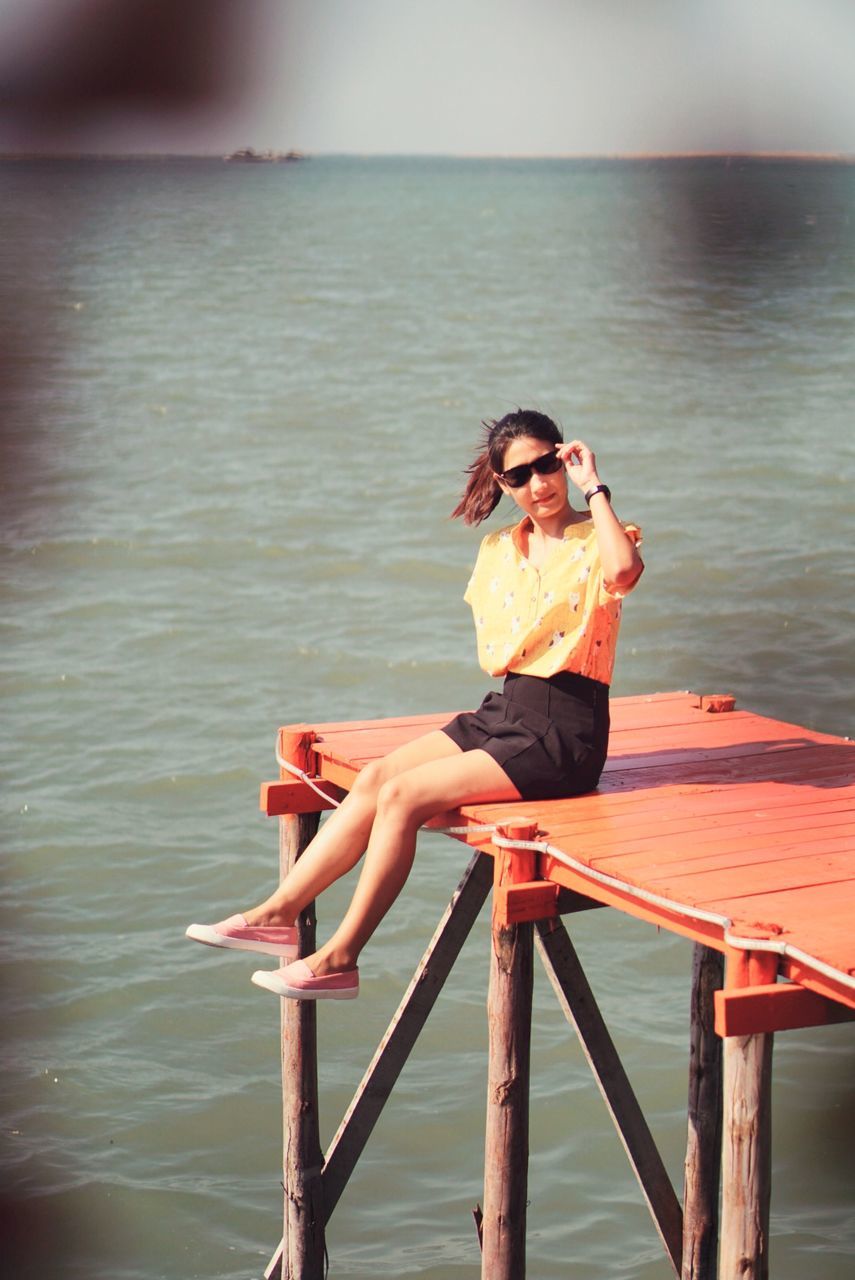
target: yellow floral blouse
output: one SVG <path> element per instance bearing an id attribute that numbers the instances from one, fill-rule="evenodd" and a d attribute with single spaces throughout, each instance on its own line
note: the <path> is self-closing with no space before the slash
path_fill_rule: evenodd
<path id="1" fill-rule="evenodd" d="M 501 677 L 509 672 L 545 677 L 567 670 L 611 684 L 623 593 L 608 590 L 604 582 L 593 521 L 589 518 L 569 526 L 564 532 L 564 544 L 539 571 L 521 553 L 521 534 L 529 518 L 525 517 L 519 524 L 485 535 L 464 598 L 472 607 L 476 629 L 479 663 L 488 674 Z M 622 525 L 637 546 L 641 541 L 641 530 L 635 524 Z"/>

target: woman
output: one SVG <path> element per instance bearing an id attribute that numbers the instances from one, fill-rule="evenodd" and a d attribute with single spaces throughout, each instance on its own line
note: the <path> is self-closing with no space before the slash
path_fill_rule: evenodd
<path id="1" fill-rule="evenodd" d="M 405 745 L 361 770 L 349 794 L 316 835 L 279 888 L 261 905 L 213 926 L 191 925 L 186 935 L 203 943 L 293 959 L 284 969 L 254 973 L 252 981 L 280 995 L 298 999 L 346 999 L 358 995 L 358 955 L 404 885 L 412 865 L 419 826 L 436 814 L 468 803 L 545 798 L 577 794 L 595 788 L 605 761 L 609 726 L 608 698 L 622 598 L 636 583 L 642 571 L 637 526 L 621 524 L 612 511 L 609 488 L 600 481 L 593 452 L 579 439 L 565 444 L 556 425 L 539 411 L 519 410 L 485 426 L 485 445 L 470 468 L 465 492 L 453 515 L 478 525 L 506 493 L 524 513 L 520 523 L 485 536 L 465 596 L 474 611 L 480 663 L 491 676 L 505 676 L 503 691 L 489 693 L 477 712 L 458 715 L 450 724 Z M 320 893 L 355 865 L 364 854 L 364 863 L 350 907 L 332 937 L 311 955 L 297 961 L 297 916 Z M 583 494 L 589 510 L 575 510 L 569 499 L 568 480 Z"/>

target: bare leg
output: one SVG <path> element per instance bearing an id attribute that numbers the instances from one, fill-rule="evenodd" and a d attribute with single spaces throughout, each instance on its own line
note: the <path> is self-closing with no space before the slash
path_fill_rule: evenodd
<path id="1" fill-rule="evenodd" d="M 251 925 L 292 925 L 300 911 L 326 888 L 353 868 L 365 852 L 375 817 L 380 788 L 396 775 L 435 760 L 461 757 L 460 749 L 444 732 L 434 731 L 406 744 L 364 768 L 339 808 L 330 815 L 281 885 L 261 904 L 243 913 Z M 445 807 L 440 803 L 435 812 Z"/>
<path id="2" fill-rule="evenodd" d="M 448 758 L 432 760 L 395 775 L 381 787 L 376 800 L 376 814 L 362 870 L 352 901 L 341 923 L 327 943 L 306 960 L 315 975 L 355 968 L 362 949 L 402 889 L 413 863 L 418 829 L 424 821 L 444 809 L 477 801 L 514 801 L 521 797 L 502 769 L 485 751 L 473 750 Z"/>

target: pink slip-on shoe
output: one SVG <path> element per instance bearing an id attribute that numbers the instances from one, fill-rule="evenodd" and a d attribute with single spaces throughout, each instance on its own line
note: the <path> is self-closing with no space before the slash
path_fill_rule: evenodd
<path id="1" fill-rule="evenodd" d="M 186 937 L 208 945 L 259 953 L 291 960 L 298 955 L 298 929 L 293 926 L 251 926 L 242 914 L 236 914 L 221 922 L 212 925 L 192 924 L 186 930 Z"/>
<path id="2" fill-rule="evenodd" d="M 254 972 L 251 980 L 255 984 L 283 997 L 301 1000 L 342 999 L 355 999 L 359 992 L 359 980 L 358 969 L 343 971 L 320 976 L 314 974 L 304 960 L 298 960 L 278 970 L 262 970 Z"/>

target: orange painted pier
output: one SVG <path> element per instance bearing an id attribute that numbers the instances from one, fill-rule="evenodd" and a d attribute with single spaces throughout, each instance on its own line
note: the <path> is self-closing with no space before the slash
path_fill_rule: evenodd
<path id="1" fill-rule="evenodd" d="M 310 1280 L 324 1275 L 324 1228 L 489 891 L 493 892 L 491 977 L 487 1000 L 490 1037 L 484 1207 L 476 1214 L 484 1278 L 522 1280 L 525 1274 L 525 1210 L 527 1187 L 529 1045 L 533 956 L 536 948 L 567 1017 L 578 1035 L 636 1175 L 675 1275 L 685 1280 L 760 1280 L 767 1276 L 771 1167 L 770 1094 L 773 1033 L 855 1018 L 855 743 L 736 709 L 732 697 L 673 693 L 613 699 L 610 755 L 597 792 L 567 800 L 473 805 L 441 815 L 428 824 L 471 846 L 475 852 L 327 1153 L 319 1147 L 315 1006 L 282 1000 L 286 1229 L 265 1276 Z M 688 1095 L 688 1140 L 682 1204 L 677 1198 L 561 918 L 607 905 L 694 940 Z M 309 841 L 328 802 L 312 787 L 340 800 L 366 762 L 447 721 L 454 712 L 376 721 L 288 726 L 279 735 L 280 779 L 262 786 L 261 809 L 280 818 L 280 861 L 283 874 Z M 301 920 L 304 952 L 314 947 L 314 911 Z"/>

